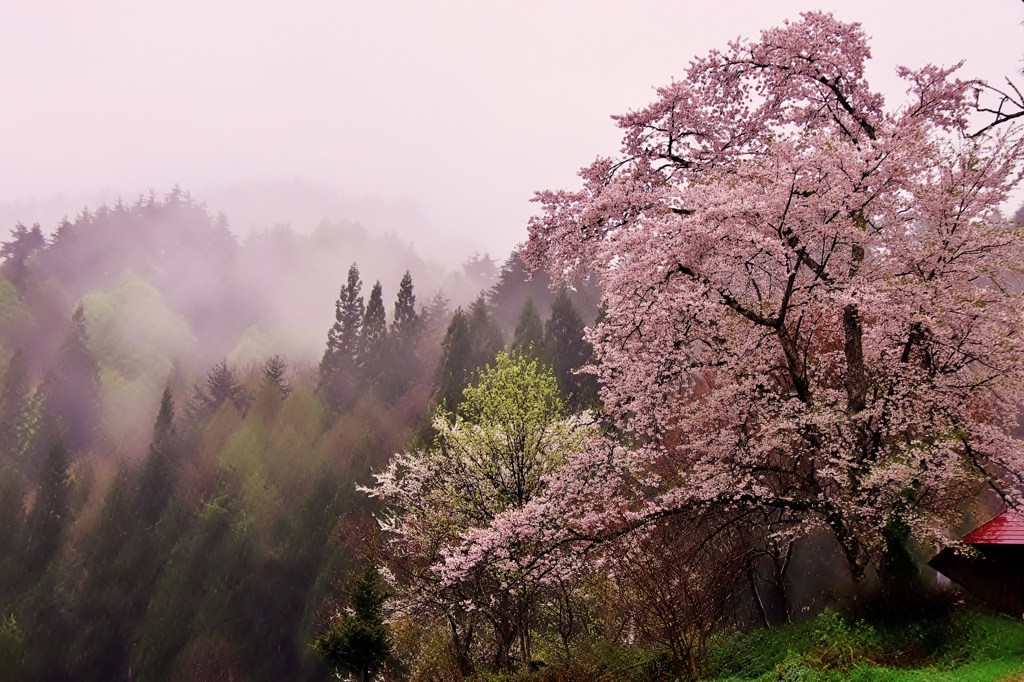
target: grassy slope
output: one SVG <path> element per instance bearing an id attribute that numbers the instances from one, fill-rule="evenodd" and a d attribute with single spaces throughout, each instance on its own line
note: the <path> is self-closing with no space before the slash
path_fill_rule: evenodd
<path id="1" fill-rule="evenodd" d="M 826 612 L 812 622 L 736 636 L 717 642 L 712 648 L 712 666 L 717 682 L 748 680 L 768 682 L 831 682 L 835 680 L 902 682 L 919 682 L 1024 680 L 1024 623 L 1005 617 L 963 612 L 896 627 L 876 628 L 863 622 L 851 624 L 836 614 Z"/>

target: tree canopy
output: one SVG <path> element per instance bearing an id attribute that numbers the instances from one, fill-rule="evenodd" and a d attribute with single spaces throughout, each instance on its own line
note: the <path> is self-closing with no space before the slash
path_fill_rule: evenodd
<path id="1" fill-rule="evenodd" d="M 600 158 L 581 172 L 582 190 L 539 192 L 540 214 L 531 220 L 527 259 L 560 278 L 589 271 L 597 275 L 607 314 L 591 335 L 599 359 L 604 403 L 635 443 L 617 458 L 606 458 L 610 445 L 593 449 L 591 461 L 557 484 L 563 524 L 582 534 L 643 523 L 643 519 L 710 506 L 775 509 L 785 514 L 776 531 L 799 535 L 814 526 L 831 530 L 856 577 L 884 546 L 882 529 L 898 520 L 924 539 L 938 540 L 954 505 L 989 483 L 1018 505 L 1024 446 L 1014 433 L 1024 389 L 1022 299 L 1014 279 L 1022 264 L 1021 231 L 997 210 L 1021 176 L 1022 128 L 1008 125 L 972 133 L 973 82 L 956 78 L 957 67 L 898 68 L 908 88 L 908 101 L 892 108 L 864 79 L 870 52 L 862 27 L 815 12 L 696 60 L 647 107 L 615 118 L 624 133 L 622 158 Z M 594 485 L 593 469 L 607 464 L 606 485 Z M 587 517 L 573 510 L 596 506 L 609 513 Z"/>

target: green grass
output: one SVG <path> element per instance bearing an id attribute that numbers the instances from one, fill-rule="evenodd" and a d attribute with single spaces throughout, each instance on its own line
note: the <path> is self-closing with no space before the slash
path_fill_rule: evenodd
<path id="1" fill-rule="evenodd" d="M 1024 672 L 1024 660 L 993 660 L 976 662 L 950 668 L 927 668 L 906 670 L 886 668 L 869 667 L 856 670 L 849 678 L 852 682 L 989 682 L 1016 678 L 1015 675 Z"/>
<path id="2" fill-rule="evenodd" d="M 905 623 L 873 624 L 826 611 L 810 622 L 720 638 L 711 645 L 710 679 L 720 682 L 756 681 L 761 682 L 831 682 L 843 680 L 858 682 L 982 682 L 1024 679 L 1024 623 L 1007 617 L 960 611 L 952 611 Z"/>

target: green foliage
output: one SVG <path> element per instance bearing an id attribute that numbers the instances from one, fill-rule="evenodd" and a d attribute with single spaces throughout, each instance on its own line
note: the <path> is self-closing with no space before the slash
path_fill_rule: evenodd
<path id="1" fill-rule="evenodd" d="M 40 417 L 40 402 L 37 395 L 31 391 L 24 353 L 17 351 L 11 359 L 4 375 L 2 390 L 0 394 L 0 466 L 9 465 L 21 471 L 25 471 L 26 459 L 38 434 Z"/>
<path id="2" fill-rule="evenodd" d="M 156 523 L 173 495 L 176 470 L 179 464 L 180 454 L 180 445 L 174 422 L 174 403 L 169 388 L 165 388 L 161 398 L 160 407 L 154 426 L 154 433 L 139 481 L 135 509 L 139 519 L 145 524 L 150 525 Z"/>
<path id="3" fill-rule="evenodd" d="M 116 286 L 107 292 L 92 292 L 81 298 L 86 317 L 90 345 L 101 367 L 113 370 L 128 380 L 144 378 L 146 385 L 159 386 L 165 382 L 171 370 L 174 359 L 194 355 L 198 349 L 198 342 L 187 320 L 171 309 L 161 292 L 135 273 L 129 270 L 122 273 Z"/>
<path id="4" fill-rule="evenodd" d="M 310 645 L 335 575 L 350 568 L 363 537 L 338 519 L 368 516 L 353 494 L 355 481 L 403 446 L 429 415 L 429 379 L 439 338 L 431 337 L 421 358 L 411 275 L 403 277 L 395 307 L 395 336 L 408 344 L 388 359 L 398 385 L 395 401 L 352 393 L 344 409 L 332 415 L 300 357 L 239 368 L 239 361 L 264 360 L 277 339 L 306 333 L 301 324 L 264 331 L 254 324 L 284 318 L 262 294 L 235 306 L 225 304 L 239 289 L 236 282 L 217 287 L 238 273 L 237 246 L 222 221 L 213 221 L 186 195 L 177 190 L 164 202 L 144 198 L 131 207 L 104 208 L 62 224 L 51 244 L 28 256 L 17 284 L 9 261 L 0 266 L 0 539 L 0 679 L 112 680 L 137 679 L 324 679 L 325 669 Z M 192 405 L 185 385 L 213 354 L 233 347 L 231 366 L 221 361 L 202 382 Z M 318 268 L 332 268 L 340 245 L 326 258 L 313 237 L 297 239 L 319 255 Z M 364 313 L 358 285 L 351 288 L 359 307 L 351 340 L 357 341 Z M 70 435 L 68 452 L 45 449 L 60 432 Z M 243 390 L 260 384 L 258 409 Z M 379 290 L 371 312 L 382 322 L 383 304 Z M 81 304 L 69 321 L 69 305 L 81 295 Z M 270 290 L 277 278 L 259 272 Z M 352 379 L 357 343 L 345 378 Z M 185 403 L 174 404 L 167 386 Z M 309 307 L 283 302 L 293 311 Z"/>
<path id="5" fill-rule="evenodd" d="M 524 304 L 513 335 L 512 349 L 538 357 L 542 356 L 544 344 L 544 330 L 543 323 L 533 303 L 532 298 L 528 298 Z"/>
<path id="6" fill-rule="evenodd" d="M 70 523 L 69 510 L 72 484 L 69 477 L 69 462 L 68 451 L 59 439 L 51 445 L 44 460 L 40 473 L 40 479 L 35 501 L 26 519 L 26 538 L 25 563 L 29 575 L 36 575 L 44 569 L 59 550 L 63 534 Z"/>
<path id="7" fill-rule="evenodd" d="M 391 334 L 407 345 L 414 343 L 420 332 L 420 320 L 415 308 L 416 301 L 411 275 L 407 269 L 400 282 L 398 293 L 394 305 L 394 311 Z"/>
<path id="8" fill-rule="evenodd" d="M 394 315 L 391 327 L 382 351 L 382 358 L 378 372 L 377 383 L 383 398 L 390 401 L 396 400 L 406 392 L 419 378 L 418 346 L 423 330 L 423 321 L 415 308 L 415 297 L 411 275 L 407 271 L 400 282 L 399 291 L 394 304 Z"/>
<path id="9" fill-rule="evenodd" d="M 251 325 L 245 331 L 232 350 L 228 353 L 226 358 L 233 366 L 244 367 L 259 363 L 265 358 L 274 353 L 281 346 L 281 340 L 257 325 Z"/>
<path id="10" fill-rule="evenodd" d="M 816 620 L 812 633 L 815 643 L 812 653 L 817 668 L 823 670 L 837 670 L 847 675 L 854 667 L 871 660 L 879 648 L 878 634 L 872 626 L 861 620 L 851 626 L 837 611 L 825 610 Z"/>
<path id="11" fill-rule="evenodd" d="M 913 621 L 876 627 L 859 620 L 855 625 L 834 611 L 825 610 L 814 621 L 720 638 L 713 644 L 710 670 L 715 680 L 740 680 L 834 682 L 841 680 L 890 681 L 1002 680 L 1010 673 L 1024 671 L 1024 624 L 1007 617 L 957 611 Z"/>
<path id="12" fill-rule="evenodd" d="M 371 675 L 382 667 L 391 653 L 391 641 L 383 616 L 383 606 L 385 594 L 375 567 L 369 566 L 355 578 L 349 589 L 349 605 L 350 611 L 337 620 L 315 640 L 313 647 L 329 667 L 337 671 L 358 676 L 364 680 L 369 680 Z"/>
<path id="13" fill-rule="evenodd" d="M 522 425 L 525 431 L 541 432 L 552 422 L 564 416 L 565 411 L 555 378 L 550 371 L 543 370 L 536 361 L 516 353 L 498 352 L 493 364 L 489 364 L 474 384 L 464 389 L 462 402 L 458 406 L 458 413 L 468 421 L 482 426 L 497 425 Z"/>
<path id="14" fill-rule="evenodd" d="M 442 357 L 438 367 L 436 383 L 439 404 L 451 408 L 458 404 L 462 391 L 469 383 L 476 368 L 472 365 L 474 352 L 467 317 L 460 307 L 454 313 L 449 323 L 442 345 Z"/>
<path id="15" fill-rule="evenodd" d="M 377 627 L 355 618 L 346 618 L 331 627 L 314 642 L 314 649 L 331 669 L 358 675 L 363 679 L 369 679 L 368 672 L 380 666 L 388 655 L 389 647 L 387 637 L 382 628 Z"/>
<path id="16" fill-rule="evenodd" d="M 353 263 L 349 269 L 346 284 L 342 287 L 335 305 L 336 310 L 335 323 L 329 331 L 326 349 L 320 363 L 318 389 L 332 409 L 339 410 L 352 405 L 356 383 L 356 372 L 362 336 L 362 327 L 365 310 L 361 293 L 362 283 L 357 265 Z"/>
<path id="17" fill-rule="evenodd" d="M 14 285 L 8 281 L 0 278 L 0 368 L 4 368 L 5 372 L 13 350 L 17 344 L 22 343 L 21 334 L 31 321 L 32 316 L 29 310 L 21 299 Z"/>
<path id="18" fill-rule="evenodd" d="M 287 365 L 283 357 L 279 354 L 275 354 L 266 360 L 263 367 L 263 375 L 261 381 L 264 386 L 269 388 L 276 393 L 279 398 L 283 399 L 287 397 L 292 390 L 292 388 L 287 378 Z"/>
<path id="19" fill-rule="evenodd" d="M 485 299 L 481 295 L 472 305 L 468 313 L 458 307 L 451 319 L 442 346 L 442 353 L 437 372 L 437 394 L 439 404 L 452 411 L 460 402 L 463 389 L 473 382 L 479 370 L 489 363 L 502 348 L 503 344 L 500 331 L 490 316 Z"/>
<path id="20" fill-rule="evenodd" d="M 250 397 L 240 384 L 234 372 L 228 365 L 226 360 L 220 360 L 207 374 L 203 386 L 196 384 L 193 388 L 193 397 L 188 407 L 187 422 L 191 430 L 200 429 L 214 421 L 224 406 L 229 406 L 239 413 L 244 414 L 250 403 Z"/>
<path id="21" fill-rule="evenodd" d="M 357 360 L 360 372 L 361 385 L 364 390 L 378 385 L 383 369 L 383 362 L 385 358 L 385 344 L 387 340 L 387 325 L 381 284 L 378 280 L 373 286 L 367 303 L 361 327 L 360 348 Z"/>
<path id="22" fill-rule="evenodd" d="M 230 574 L 237 564 L 233 559 L 244 550 L 246 536 L 241 532 L 233 532 L 235 516 L 226 499 L 216 498 L 205 504 L 193 530 L 180 539 L 170 554 L 155 586 L 138 635 L 138 643 L 133 652 L 133 667 L 139 671 L 140 676 L 157 677 L 173 669 L 176 657 L 183 648 L 198 620 L 217 616 L 214 602 L 223 600 L 224 574 Z M 199 583 L 205 586 L 200 592 L 193 587 Z"/>
<path id="23" fill-rule="evenodd" d="M 553 472 L 562 460 L 563 453 L 578 443 L 587 431 L 564 419 L 565 411 L 555 378 L 535 360 L 502 351 L 497 354 L 494 363 L 485 367 L 474 384 L 465 388 L 454 419 L 445 418 L 443 408 L 435 421 L 437 457 L 457 463 L 453 476 L 447 483 L 446 502 L 438 501 L 445 513 L 466 510 L 474 524 L 483 524 L 491 519 L 478 516 L 484 509 L 491 518 L 509 507 L 520 508 L 543 488 L 544 476 Z"/>
<path id="24" fill-rule="evenodd" d="M 585 668 L 587 675 L 581 679 L 630 682 L 650 682 L 672 678 L 672 668 L 670 660 L 666 654 L 657 650 L 638 647 L 628 647 L 603 640 L 599 640 L 586 654 Z"/>
<path id="25" fill-rule="evenodd" d="M 116 286 L 107 292 L 91 292 L 83 297 L 90 348 L 99 366 L 101 416 L 103 431 L 113 442 L 128 446 L 140 441 L 144 447 L 148 435 L 146 431 L 161 391 L 168 381 L 176 360 L 195 357 L 199 349 L 198 342 L 187 320 L 171 309 L 161 292 L 132 271 L 124 271 Z"/>
<path id="26" fill-rule="evenodd" d="M 17 544 L 20 539 L 23 520 L 21 478 L 13 468 L 9 467 L 0 468 L 0 585 L 7 576 L 10 570 L 17 567 L 14 560 L 17 555 Z"/>
<path id="27" fill-rule="evenodd" d="M 943 630 L 947 634 L 942 651 L 950 662 L 981 662 L 995 659 L 1024 660 L 1024 625 L 1019 620 L 1003 615 L 990 615 L 968 612 L 961 614 L 956 614 L 945 621 Z"/>
<path id="28" fill-rule="evenodd" d="M 584 323 L 569 296 L 567 291 L 563 286 L 552 303 L 551 316 L 545 326 L 544 339 L 544 357 L 553 369 L 559 385 L 569 404 L 575 409 L 593 407 L 598 404 L 597 384 L 595 376 L 588 374 L 578 374 L 577 370 L 593 362 L 593 350 L 584 337 Z"/>
<path id="29" fill-rule="evenodd" d="M 44 248 L 46 243 L 45 238 L 38 223 L 29 228 L 19 222 L 10 233 L 10 240 L 0 243 L 0 259 L 3 263 L 2 273 L 19 289 L 24 287 L 30 273 L 29 261 L 34 255 Z"/>
<path id="30" fill-rule="evenodd" d="M 22 668 L 22 662 L 24 654 L 24 634 L 13 614 L 9 614 L 4 617 L 0 617 L 0 682 L 14 682 L 23 678 L 24 672 Z"/>
<path id="31" fill-rule="evenodd" d="M 43 422 L 50 433 L 59 434 L 70 452 L 79 454 L 93 444 L 97 435 L 100 409 L 99 394 L 99 367 L 89 345 L 84 305 L 79 303 L 72 315 L 70 327 L 61 348 L 56 367 L 47 377 L 40 390 L 43 397 Z"/>

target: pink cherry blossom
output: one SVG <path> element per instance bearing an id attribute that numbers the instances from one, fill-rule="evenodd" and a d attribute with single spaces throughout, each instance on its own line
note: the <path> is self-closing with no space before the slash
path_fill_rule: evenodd
<path id="1" fill-rule="evenodd" d="M 997 210 L 1022 175 L 1022 131 L 1012 121 L 975 135 L 974 83 L 954 78 L 958 66 L 897 70 L 907 84 L 907 101 L 890 107 L 864 78 L 869 51 L 861 26 L 809 12 L 799 19 L 693 61 L 682 79 L 660 89 L 653 105 L 615 118 L 624 133 L 620 158 L 600 158 L 580 172 L 582 189 L 538 192 L 541 213 L 529 223 L 528 259 L 560 279 L 592 276 L 602 289 L 607 315 L 588 334 L 597 352 L 605 406 L 628 448 L 598 442 L 551 475 L 546 493 L 508 514 L 516 518 L 473 539 L 481 552 L 492 551 L 515 534 L 534 534 L 551 548 L 626 532 L 652 518 L 716 505 L 786 510 L 795 535 L 817 526 L 832 530 L 857 578 L 880 547 L 882 527 L 898 518 L 925 540 L 939 540 L 960 504 L 991 484 L 1013 505 L 1019 500 L 1024 446 L 1014 434 L 1024 393 L 1024 329 L 1019 274 L 1023 266 L 1021 230 Z M 463 547 L 462 563 L 477 557 Z"/>

